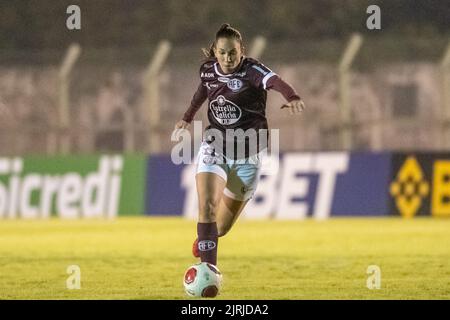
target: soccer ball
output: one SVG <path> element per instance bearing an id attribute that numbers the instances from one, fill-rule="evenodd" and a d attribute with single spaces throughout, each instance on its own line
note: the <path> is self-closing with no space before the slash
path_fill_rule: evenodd
<path id="1" fill-rule="evenodd" d="M 217 296 L 220 290 L 222 281 L 222 275 L 217 267 L 207 262 L 202 262 L 191 266 L 187 269 L 184 275 L 183 282 L 185 291 L 189 296 L 196 297 L 207 297 L 211 298 Z"/>

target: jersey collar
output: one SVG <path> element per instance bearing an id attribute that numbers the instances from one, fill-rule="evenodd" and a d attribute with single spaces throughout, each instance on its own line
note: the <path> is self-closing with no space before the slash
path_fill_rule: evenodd
<path id="1" fill-rule="evenodd" d="M 230 77 L 239 71 L 240 71 L 241 68 L 246 57 L 244 56 L 242 56 L 240 63 L 234 72 L 230 74 L 224 74 L 220 68 L 220 66 L 218 62 L 215 62 L 214 67 L 215 72 L 220 76 L 225 77 Z"/>

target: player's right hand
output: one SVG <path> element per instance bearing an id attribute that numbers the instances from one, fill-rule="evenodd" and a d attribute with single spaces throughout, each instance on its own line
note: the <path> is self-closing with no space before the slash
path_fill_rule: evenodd
<path id="1" fill-rule="evenodd" d="M 189 123 L 183 120 L 178 121 L 175 125 L 175 129 L 174 127 L 175 130 L 180 129 L 188 129 L 190 125 Z"/>

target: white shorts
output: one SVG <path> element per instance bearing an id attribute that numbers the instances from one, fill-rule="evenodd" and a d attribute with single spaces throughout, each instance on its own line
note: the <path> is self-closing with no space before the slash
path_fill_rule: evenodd
<path id="1" fill-rule="evenodd" d="M 251 199 L 256 189 L 258 183 L 261 166 L 261 155 L 259 154 L 246 159 L 238 160 L 232 160 L 225 157 L 214 152 L 214 148 L 204 141 L 199 150 L 197 161 L 197 174 L 205 172 L 217 174 L 226 181 L 226 186 L 224 190 L 225 195 L 233 199 L 240 201 L 245 201 Z"/>

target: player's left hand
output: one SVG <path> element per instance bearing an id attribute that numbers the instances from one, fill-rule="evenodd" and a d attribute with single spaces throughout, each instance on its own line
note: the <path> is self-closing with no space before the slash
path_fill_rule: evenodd
<path id="1" fill-rule="evenodd" d="M 289 109 L 290 114 L 292 115 L 297 114 L 301 114 L 304 109 L 305 109 L 305 105 L 302 99 L 298 100 L 294 100 L 282 106 L 281 109 Z"/>

